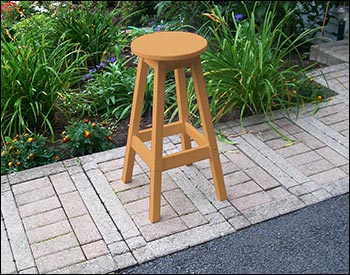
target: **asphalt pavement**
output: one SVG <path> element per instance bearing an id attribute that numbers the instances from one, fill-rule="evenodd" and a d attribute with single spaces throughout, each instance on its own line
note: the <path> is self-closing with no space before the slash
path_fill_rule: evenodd
<path id="1" fill-rule="evenodd" d="M 156 260 L 117 272 L 116 274 L 349 274 L 349 193 L 326 200 L 297 211 L 247 228 L 223 237 Z"/>

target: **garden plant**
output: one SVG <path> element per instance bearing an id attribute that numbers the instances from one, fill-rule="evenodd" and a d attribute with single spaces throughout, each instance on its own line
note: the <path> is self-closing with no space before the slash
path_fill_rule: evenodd
<path id="1" fill-rule="evenodd" d="M 114 140 L 121 136 L 121 129 L 126 130 L 131 108 L 137 61 L 130 51 L 130 43 L 136 36 L 157 31 L 178 30 L 195 32 L 205 37 L 209 43 L 209 47 L 202 57 L 211 111 L 215 123 L 222 121 L 234 113 L 238 113 L 241 120 L 245 116 L 263 113 L 274 128 L 272 111 L 278 109 L 288 110 L 292 107 L 301 108 L 304 103 L 314 102 L 316 111 L 318 102 L 327 98 L 327 90 L 306 77 L 306 73 L 312 67 L 288 65 L 289 56 L 298 55 L 301 62 L 303 58 L 301 50 L 309 47 L 320 27 L 320 19 L 326 1 L 316 1 L 308 5 L 300 1 L 293 3 L 287 1 L 283 4 L 261 1 L 232 2 L 228 1 L 199 2 L 173 1 L 64 1 L 60 2 L 44 1 L 21 1 L 11 2 L 1 1 L 1 117 L 2 175 L 67 158 L 106 150 L 115 146 Z M 166 83 L 165 114 L 170 121 L 177 118 L 177 109 L 174 76 L 169 72 Z M 151 116 L 153 75 L 151 70 L 148 75 L 143 112 L 146 118 Z M 193 83 L 189 79 L 188 83 L 189 112 L 195 125 L 199 125 L 198 111 L 194 97 Z M 308 24 L 301 24 L 301 18 L 306 15 Z M 291 28 L 297 25 L 298 29 Z"/>
<path id="2" fill-rule="evenodd" d="M 224 14 L 216 5 L 208 16 L 212 22 L 208 29 L 211 45 L 204 58 L 204 67 L 208 83 L 209 96 L 211 100 L 211 109 L 214 115 L 214 121 L 218 121 L 224 116 L 236 108 L 240 111 L 240 119 L 245 115 L 264 113 L 267 117 L 269 112 L 278 109 L 284 109 L 288 114 L 288 108 L 292 106 L 300 106 L 306 102 L 316 101 L 317 93 L 305 93 L 304 84 L 307 80 L 306 73 L 310 68 L 306 67 L 302 68 L 297 65 L 286 67 L 285 63 L 291 53 L 302 55 L 298 51 L 302 45 L 310 42 L 311 36 L 318 29 L 307 29 L 296 37 L 284 33 L 285 26 L 294 14 L 295 10 L 290 10 L 278 24 L 274 25 L 274 20 L 278 3 L 274 2 L 269 6 L 261 24 L 257 26 L 255 16 L 255 5 L 252 11 L 246 10 L 245 14 Z M 227 22 L 232 21 L 232 26 Z"/>
<path id="3" fill-rule="evenodd" d="M 47 144 L 48 140 L 45 136 L 26 133 L 20 135 L 16 135 L 14 139 L 11 139 L 8 137 L 5 138 L 5 143 L 1 151 L 1 174 L 6 174 L 23 170 L 42 165 L 49 163 L 55 162 L 61 159 L 60 153 L 52 147 L 48 147 Z"/>

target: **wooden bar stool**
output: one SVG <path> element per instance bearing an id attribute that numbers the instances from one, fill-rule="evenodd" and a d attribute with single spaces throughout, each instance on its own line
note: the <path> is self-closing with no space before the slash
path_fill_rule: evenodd
<path id="1" fill-rule="evenodd" d="M 138 65 L 131 112 L 129 129 L 122 177 L 122 181 L 126 183 L 131 182 L 136 152 L 150 168 L 150 205 L 149 218 L 152 223 L 160 220 L 160 210 L 162 171 L 185 165 L 189 165 L 197 161 L 209 158 L 217 198 L 221 201 L 227 199 L 227 197 L 214 129 L 211 117 L 201 63 L 200 56 L 207 48 L 207 40 L 196 34 L 185 32 L 172 31 L 170 32 L 158 32 L 144 35 L 132 41 L 131 46 L 132 52 L 138 56 Z M 164 125 L 164 105 L 166 72 L 174 69 L 179 116 L 179 121 Z M 139 126 L 141 117 L 148 66 L 154 68 L 154 84 L 152 118 L 152 128 L 140 130 Z M 185 68 L 191 68 L 192 75 L 203 131 L 203 135 L 188 122 L 188 102 L 186 89 Z M 163 157 L 163 137 L 180 134 L 182 147 L 182 151 Z M 191 138 L 197 143 L 198 147 L 191 147 Z M 151 140 L 151 150 L 147 147 L 144 142 Z"/>

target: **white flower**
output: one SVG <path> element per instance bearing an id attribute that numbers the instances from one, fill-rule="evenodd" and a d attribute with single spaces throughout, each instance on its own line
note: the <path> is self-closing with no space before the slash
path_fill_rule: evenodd
<path id="1" fill-rule="evenodd" d="M 36 6 L 35 5 L 34 10 L 41 13 L 47 12 L 49 11 L 42 6 Z"/>

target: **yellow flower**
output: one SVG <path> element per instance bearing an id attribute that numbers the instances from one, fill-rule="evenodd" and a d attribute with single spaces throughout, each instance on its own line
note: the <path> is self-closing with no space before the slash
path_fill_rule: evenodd
<path id="1" fill-rule="evenodd" d="M 11 162 L 8 162 L 8 167 L 12 167 L 13 166 L 13 162 L 9 161 Z"/>
<path id="2" fill-rule="evenodd" d="M 30 153 L 27 158 L 29 160 L 31 160 L 35 158 L 35 154 L 34 153 Z"/>
<path id="3" fill-rule="evenodd" d="M 65 136 L 62 140 L 63 143 L 67 143 L 69 140 L 69 136 L 67 136 L 69 135 Z"/>
<path id="4" fill-rule="evenodd" d="M 28 137 L 28 142 L 31 143 L 35 142 L 34 141 L 34 138 L 30 137 L 29 139 Z"/>
<path id="5" fill-rule="evenodd" d="M 17 142 L 19 139 L 19 135 L 16 135 L 14 139 L 13 138 L 13 142 Z"/>
<path id="6" fill-rule="evenodd" d="M 317 98 L 319 101 L 322 101 L 323 97 L 320 95 L 318 95 Z"/>
<path id="7" fill-rule="evenodd" d="M 1 157 L 3 157 L 7 154 L 7 150 L 6 152 L 5 150 L 1 152 Z"/>
<path id="8" fill-rule="evenodd" d="M 91 125 L 92 127 L 96 127 L 98 125 L 96 123 L 92 123 Z"/>
<path id="9" fill-rule="evenodd" d="M 85 138 L 89 138 L 91 136 L 91 132 L 87 131 L 84 131 L 84 136 Z"/>

